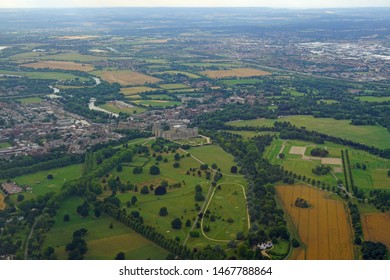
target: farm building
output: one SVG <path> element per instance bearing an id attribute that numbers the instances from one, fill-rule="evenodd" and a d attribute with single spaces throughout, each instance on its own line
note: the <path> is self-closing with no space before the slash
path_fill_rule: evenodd
<path id="1" fill-rule="evenodd" d="M 4 193 L 8 195 L 9 194 L 14 194 L 22 192 L 22 188 L 21 188 L 13 182 L 14 183 L 11 183 L 5 182 L 1 184 L 1 188 Z"/>

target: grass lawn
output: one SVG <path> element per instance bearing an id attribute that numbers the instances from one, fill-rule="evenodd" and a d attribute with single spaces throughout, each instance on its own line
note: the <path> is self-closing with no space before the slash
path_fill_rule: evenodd
<path id="1" fill-rule="evenodd" d="M 182 104 L 181 102 L 177 101 L 159 100 L 136 100 L 131 102 L 138 104 L 140 104 L 145 106 L 158 107 L 165 107 L 177 105 L 178 106 Z"/>
<path id="2" fill-rule="evenodd" d="M 21 102 L 23 104 L 34 104 L 39 103 L 43 101 L 43 99 L 38 97 L 32 97 L 30 98 L 26 98 L 16 99 L 16 100 Z"/>
<path id="3" fill-rule="evenodd" d="M 0 143 L 0 149 L 2 149 L 6 148 L 11 147 L 11 144 L 7 142 L 3 142 L 5 143 Z"/>
<path id="4" fill-rule="evenodd" d="M 121 88 L 121 90 L 120 92 L 127 96 L 137 95 L 139 93 L 151 91 L 155 91 L 160 89 L 158 88 L 153 88 L 145 86 L 139 86 L 137 87 Z"/>
<path id="5" fill-rule="evenodd" d="M 53 191 L 58 192 L 64 183 L 65 182 L 70 180 L 79 178 L 81 176 L 82 168 L 82 164 L 76 164 L 68 166 L 39 172 L 32 174 L 15 177 L 13 180 L 20 185 L 29 185 L 32 189 L 32 194 L 37 195 L 42 195 L 49 192 Z M 50 180 L 47 179 L 47 175 L 52 174 L 54 178 Z"/>
<path id="6" fill-rule="evenodd" d="M 222 80 L 222 82 L 229 86 L 242 85 L 253 85 L 258 83 L 262 83 L 263 81 L 260 79 L 228 79 L 226 80 Z"/>
<path id="7" fill-rule="evenodd" d="M 86 78 L 77 76 L 69 73 L 53 72 L 24 72 L 9 71 L 5 70 L 0 70 L 0 74 L 4 74 L 20 76 L 24 76 L 33 79 L 38 79 L 59 80 L 72 80 L 78 78 L 82 81 L 87 81 L 88 79 Z"/>
<path id="8" fill-rule="evenodd" d="M 170 96 L 165 94 L 154 94 L 152 95 L 148 94 L 148 96 L 147 94 L 148 98 L 150 98 L 154 100 L 171 100 L 174 99 Z"/>
<path id="9" fill-rule="evenodd" d="M 274 132 L 268 131 L 270 132 L 264 131 L 259 132 L 255 131 L 242 131 L 226 130 L 226 132 L 227 132 L 240 135 L 244 138 L 247 139 L 255 137 L 253 136 L 265 135 L 269 134 L 274 135 L 278 133 Z"/>
<path id="10" fill-rule="evenodd" d="M 176 83 L 178 84 L 160 84 L 159 86 L 164 89 L 169 90 L 181 89 L 185 89 L 190 88 L 186 85 L 184 84 L 180 84 Z"/>
<path id="11" fill-rule="evenodd" d="M 192 148 L 188 150 L 189 153 L 205 163 L 209 165 L 209 168 L 215 162 L 220 169 L 222 173 L 231 174 L 230 169 L 232 165 L 238 165 L 233 161 L 235 157 L 223 151 L 219 146 L 213 145 L 206 145 L 208 146 L 196 147 Z"/>
<path id="12" fill-rule="evenodd" d="M 369 96 L 362 96 L 357 98 L 359 99 L 359 100 L 363 102 L 383 102 L 390 101 L 390 96 L 383 97 Z"/>
<path id="13" fill-rule="evenodd" d="M 248 230 L 248 224 L 246 202 L 242 187 L 238 185 L 226 183 L 223 183 L 217 187 L 207 210 L 211 212 L 203 218 L 203 226 L 210 226 L 210 232 L 204 232 L 208 237 L 219 240 L 231 240 L 235 239 L 238 232 L 246 233 Z M 214 221 L 212 221 L 211 216 L 214 216 Z"/>
<path id="14" fill-rule="evenodd" d="M 120 108 L 111 103 L 107 103 L 98 106 L 108 111 L 115 113 L 119 113 L 121 112 L 129 114 L 138 114 L 142 113 L 146 111 L 146 109 L 141 107 L 135 106 L 131 108 L 127 108 L 122 107 Z"/>
<path id="15" fill-rule="evenodd" d="M 174 75 L 181 74 L 187 76 L 187 77 L 195 79 L 200 78 L 200 76 L 189 72 L 180 71 L 168 70 L 170 71 L 166 71 L 154 73 L 152 74 L 165 74 Z"/>
<path id="16" fill-rule="evenodd" d="M 80 217 L 76 212 L 76 208 L 83 203 L 83 199 L 79 197 L 73 197 L 63 202 L 55 218 L 55 225 L 48 233 L 45 240 L 44 247 L 51 246 L 55 249 L 59 259 L 67 259 L 67 253 L 64 246 L 71 241 L 73 232 L 81 228 L 86 228 L 88 231 L 85 237 L 88 245 L 88 251 L 85 256 L 85 259 L 98 259 L 107 260 L 114 259 L 118 252 L 124 252 L 127 259 L 165 259 L 168 254 L 166 250 L 153 243 L 112 218 L 103 214 L 100 218 L 94 218 L 91 210 L 90 216 L 86 218 Z M 64 222 L 63 218 L 66 213 L 70 216 L 70 222 Z M 113 228 L 109 229 L 110 223 L 113 223 Z"/>
<path id="17" fill-rule="evenodd" d="M 276 121 L 288 121 L 299 127 L 304 126 L 308 130 L 314 130 L 323 133 L 351 140 L 357 142 L 375 146 L 383 149 L 390 148 L 390 133 L 384 127 L 378 126 L 356 126 L 350 125 L 348 120 L 336 120 L 329 118 L 315 118 L 311 116 L 297 115 L 295 116 L 291 116 L 280 118 L 276 120 L 264 119 L 259 119 L 244 121 L 237 121 L 227 123 L 230 125 L 243 127 L 246 126 L 271 126 Z"/>

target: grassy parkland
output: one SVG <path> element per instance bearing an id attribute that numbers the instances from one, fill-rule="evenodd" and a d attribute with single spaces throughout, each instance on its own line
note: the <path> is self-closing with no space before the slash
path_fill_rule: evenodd
<path id="1" fill-rule="evenodd" d="M 227 124 L 238 127 L 253 126 L 272 126 L 276 121 L 280 122 L 287 121 L 298 127 L 304 127 L 308 130 L 313 130 L 333 136 L 344 138 L 356 142 L 375 146 L 383 149 L 390 148 L 390 142 L 386 140 L 390 139 L 390 133 L 384 127 L 378 126 L 352 126 L 348 120 L 337 120 L 329 118 L 314 118 L 313 116 L 299 115 L 289 116 L 273 120 L 271 119 L 258 119 L 242 121 L 236 121 L 227 123 Z"/>

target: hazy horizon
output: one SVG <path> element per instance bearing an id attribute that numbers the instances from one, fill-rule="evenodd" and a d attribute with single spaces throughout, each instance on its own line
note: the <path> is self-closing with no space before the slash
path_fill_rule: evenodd
<path id="1" fill-rule="evenodd" d="M 315 1 L 311 0 L 302 0 L 293 2 L 286 0 L 244 0 L 240 1 L 234 0 L 199 0 L 195 1 L 161 0 L 151 0 L 147 1 L 141 0 L 113 0 L 109 1 L 103 0 L 84 0 L 80 1 L 72 0 L 66 0 L 54 2 L 49 0 L 8 0 L 0 2 L 0 9 L 9 8 L 114 8 L 118 7 L 151 8 L 192 8 L 201 7 L 205 8 L 218 7 L 252 7 L 275 8 L 300 9 L 333 8 L 363 8 L 390 7 L 390 1 L 386 0 L 374 0 L 370 1 L 364 0 L 346 0 L 342 1 L 332 0 L 319 0 Z"/>

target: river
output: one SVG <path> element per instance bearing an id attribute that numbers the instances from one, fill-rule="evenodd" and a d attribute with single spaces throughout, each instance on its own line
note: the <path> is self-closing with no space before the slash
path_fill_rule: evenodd
<path id="1" fill-rule="evenodd" d="M 115 117 L 119 117 L 119 114 L 115 113 L 113 113 L 102 108 L 95 106 L 96 99 L 95 98 L 91 98 L 89 104 L 89 108 L 90 110 L 94 110 L 98 111 L 103 112 L 110 115 Z"/>

